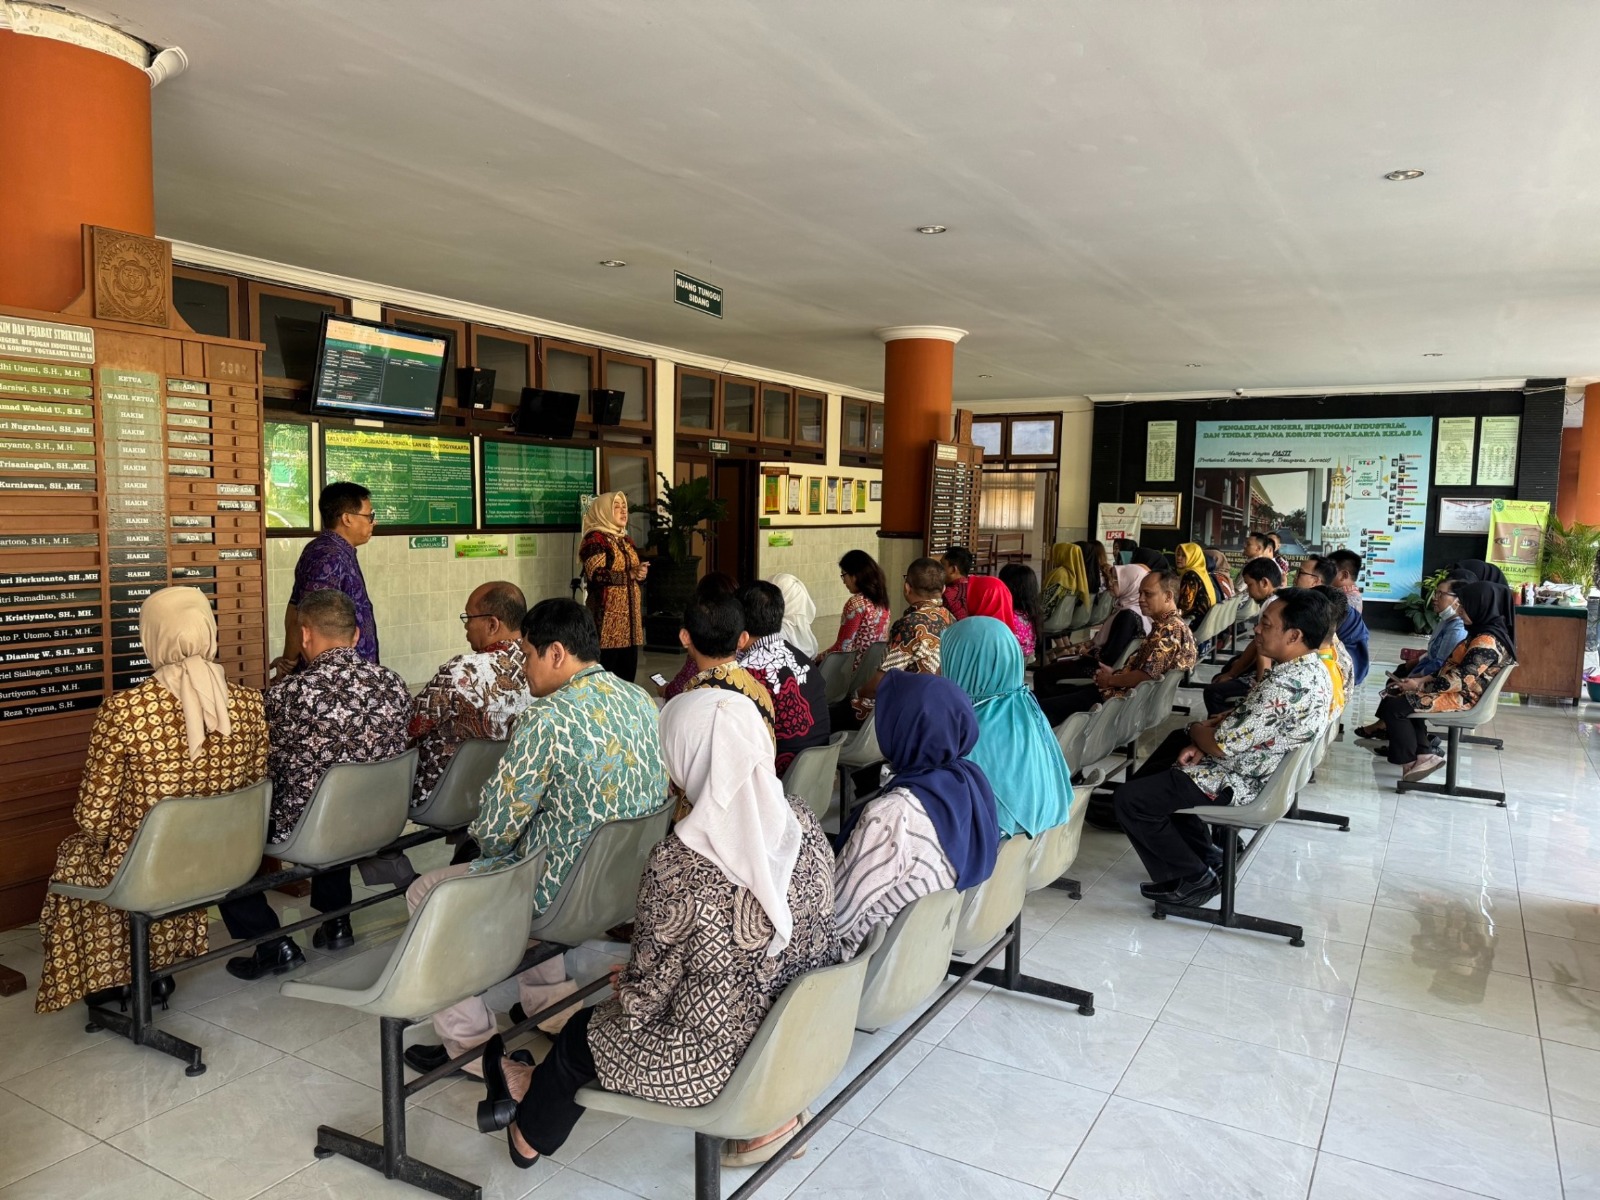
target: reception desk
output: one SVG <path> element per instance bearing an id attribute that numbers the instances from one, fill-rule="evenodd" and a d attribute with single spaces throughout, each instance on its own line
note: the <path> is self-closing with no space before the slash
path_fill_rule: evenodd
<path id="1" fill-rule="evenodd" d="M 1515 629 L 1517 664 L 1505 689 L 1522 697 L 1546 697 L 1577 702 L 1583 687 L 1583 664 L 1588 612 L 1586 608 L 1540 605 L 1518 605 L 1515 611 Z"/>

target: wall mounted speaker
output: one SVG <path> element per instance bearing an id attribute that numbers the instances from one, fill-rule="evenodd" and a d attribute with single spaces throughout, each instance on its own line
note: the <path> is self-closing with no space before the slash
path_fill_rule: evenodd
<path id="1" fill-rule="evenodd" d="M 595 424 L 601 426 L 615 426 L 620 424 L 625 394 L 622 390 L 606 389 L 591 389 L 590 394 L 592 418 Z"/>
<path id="2" fill-rule="evenodd" d="M 494 369 L 474 367 L 459 367 L 457 371 L 457 399 L 460 406 L 475 409 L 488 409 L 492 403 L 496 374 Z"/>

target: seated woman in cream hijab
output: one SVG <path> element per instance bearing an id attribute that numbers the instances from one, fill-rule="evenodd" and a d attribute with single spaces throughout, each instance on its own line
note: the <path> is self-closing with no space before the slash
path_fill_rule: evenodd
<path id="1" fill-rule="evenodd" d="M 265 777 L 268 739 L 261 692 L 227 682 L 217 662 L 217 629 L 208 598 L 194 587 L 168 587 L 149 596 L 140 609 L 140 637 L 154 675 L 149 679 L 104 701 L 93 725 L 74 815 L 79 828 L 61 843 L 52 880 L 88 887 L 105 887 L 114 876 L 145 814 L 159 801 L 171 797 L 219 795 L 248 785 Z M 38 1012 L 55 1011 L 85 997 L 92 1006 L 127 1002 L 131 970 L 127 915 L 97 902 L 47 894 L 39 924 L 45 959 L 36 1005 Z M 208 951 L 206 912 L 199 911 L 154 922 L 149 935 L 151 966 L 157 971 L 181 959 Z M 172 988 L 171 977 L 156 982 L 151 989 L 163 1005 Z"/>
<path id="2" fill-rule="evenodd" d="M 640 884 L 630 962 L 613 973 L 614 996 L 572 1016 L 541 1063 L 532 1068 L 507 1059 L 498 1034 L 485 1047 L 483 1067 L 488 1099 L 480 1110 L 480 1128 L 508 1126 L 510 1156 L 522 1168 L 559 1149 L 584 1111 L 573 1099 L 580 1088 L 598 1079 L 603 1088 L 670 1105 L 692 1107 L 709 1103 L 722 1091 L 775 999 L 794 977 L 840 960 L 839 939 L 834 923 L 833 855 L 818 822 L 803 802 L 786 797 L 773 768 L 772 737 L 755 706 L 728 690 L 705 689 L 682 693 L 666 705 L 661 716 L 662 749 L 670 778 L 693 802 L 689 812 L 652 851 Z M 744 1166 L 771 1156 L 794 1121 L 747 1147 L 730 1144 L 725 1163 Z M 504 1100 L 517 1100 L 513 1118 Z"/>

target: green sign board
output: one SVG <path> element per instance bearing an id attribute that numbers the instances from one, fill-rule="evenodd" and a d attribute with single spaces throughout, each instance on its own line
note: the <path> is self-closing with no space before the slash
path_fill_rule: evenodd
<path id="1" fill-rule="evenodd" d="M 497 558 L 509 556 L 510 544 L 508 535 L 500 534 L 480 534 L 455 538 L 454 552 L 456 559 Z"/>
<path id="2" fill-rule="evenodd" d="M 358 482 L 370 490 L 378 524 L 407 526 L 467 526 L 473 523 L 473 465 L 471 440 L 327 427 L 323 434 L 323 484 L 339 481 Z"/>
<path id="3" fill-rule="evenodd" d="M 709 438 L 707 444 L 708 452 L 712 454 L 728 454 L 731 450 L 731 444 L 727 439 Z"/>
<path id="4" fill-rule="evenodd" d="M 449 536 L 442 534 L 434 534 L 432 535 L 414 535 L 409 538 L 409 549 L 414 550 L 445 549 L 449 548 Z"/>
<path id="5" fill-rule="evenodd" d="M 719 319 L 723 318 L 723 292 L 721 288 L 693 278 L 681 272 L 674 271 L 674 302 L 708 314 Z"/>
<path id="6" fill-rule="evenodd" d="M 0 359 L 0 375 L 19 375 L 42 379 L 72 380 L 88 382 L 93 378 L 89 367 L 70 366 Z"/>
<path id="7" fill-rule="evenodd" d="M 312 529 L 311 501 L 310 425 L 269 421 L 265 423 L 264 440 L 266 451 L 266 524 L 269 529 Z"/>
<path id="8" fill-rule="evenodd" d="M 577 522 L 579 499 L 596 493 L 595 454 L 594 450 L 485 440 L 483 446 L 485 526 L 543 525 L 572 527 Z"/>

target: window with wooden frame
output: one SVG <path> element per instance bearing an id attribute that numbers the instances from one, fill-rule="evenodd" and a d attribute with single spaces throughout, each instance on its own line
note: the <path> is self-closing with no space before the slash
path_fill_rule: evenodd
<path id="1" fill-rule="evenodd" d="M 247 280 L 244 285 L 248 326 L 246 336 L 263 343 L 262 382 L 264 387 L 301 391 L 309 389 L 315 369 L 322 319 L 325 314 L 348 315 L 350 306 L 347 298 Z"/>
<path id="2" fill-rule="evenodd" d="M 716 436 L 718 431 L 718 413 L 721 385 L 721 376 L 711 373 L 680 367 L 677 370 L 677 432 L 692 437 Z"/>
<path id="3" fill-rule="evenodd" d="M 794 394 L 795 418 L 794 444 L 797 448 L 821 450 L 825 449 L 828 408 L 828 399 L 825 393 L 797 390 Z"/>
<path id="4" fill-rule="evenodd" d="M 587 425 L 593 423 L 590 392 L 597 386 L 599 350 L 591 347 L 543 338 L 539 339 L 539 386 L 548 390 L 579 395 L 578 422 Z"/>
<path id="5" fill-rule="evenodd" d="M 726 375 L 722 379 L 722 396 L 719 435 L 730 440 L 749 442 L 757 441 L 757 420 L 759 385 L 756 380 Z"/>
<path id="6" fill-rule="evenodd" d="M 236 339 L 240 337 L 240 281 L 237 277 L 176 265 L 173 269 L 173 303 L 179 314 L 197 334 Z"/>
<path id="7" fill-rule="evenodd" d="M 624 395 L 620 428 L 653 431 L 655 407 L 655 362 L 650 359 L 603 350 L 600 356 L 601 386 L 607 389 L 623 391 Z"/>
<path id="8" fill-rule="evenodd" d="M 881 403 L 868 403 L 868 453 L 881 456 L 884 446 L 884 416 L 885 406 Z"/>
<path id="9" fill-rule="evenodd" d="M 763 384 L 761 388 L 761 439 L 764 443 L 790 445 L 793 441 L 794 413 L 793 389 L 781 385 Z"/>
<path id="10" fill-rule="evenodd" d="M 522 389 L 531 386 L 534 378 L 535 339 L 530 336 L 500 329 L 473 325 L 471 329 L 473 352 L 472 366 L 496 371 L 492 409 L 499 413 L 514 412 L 520 403 Z"/>
<path id="11" fill-rule="evenodd" d="M 647 505 L 654 501 L 657 491 L 657 482 L 654 472 L 654 454 L 649 448 L 625 447 L 604 442 L 601 447 L 602 492 L 623 491 L 628 497 L 630 506 Z M 629 531 L 638 546 L 644 548 L 650 529 L 650 521 L 646 514 L 635 513 L 630 516 Z"/>
<path id="12" fill-rule="evenodd" d="M 865 455 L 870 452 L 870 406 L 868 401 L 846 397 L 842 399 L 840 447 L 842 452 Z"/>
<path id="13" fill-rule="evenodd" d="M 972 441 L 984 450 L 986 466 L 994 464 L 1041 464 L 1059 462 L 1062 415 L 1055 413 L 1026 413 L 975 416 L 972 425 Z"/>
<path id="14" fill-rule="evenodd" d="M 465 323 L 446 318 L 385 307 L 383 311 L 384 322 L 404 329 L 447 338 L 442 408 L 465 408 L 459 401 L 456 374 L 459 367 L 463 365 L 462 350 L 467 343 L 467 327 Z"/>

